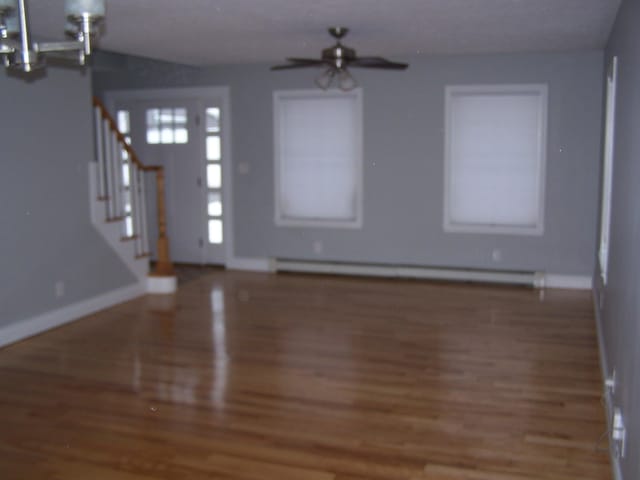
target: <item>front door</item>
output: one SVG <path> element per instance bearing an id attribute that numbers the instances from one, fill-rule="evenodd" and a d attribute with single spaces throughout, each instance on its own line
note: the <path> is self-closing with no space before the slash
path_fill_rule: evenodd
<path id="1" fill-rule="evenodd" d="M 165 168 L 167 226 L 170 242 L 170 251 L 173 262 L 201 264 L 225 264 L 223 200 L 222 184 L 221 104 L 215 101 L 196 98 L 149 98 L 115 100 L 115 107 L 118 113 L 129 112 L 131 144 L 145 165 L 161 165 Z M 151 173 L 147 178 L 149 233 L 151 251 L 155 255 L 155 242 L 157 238 L 157 224 L 154 177 Z"/>

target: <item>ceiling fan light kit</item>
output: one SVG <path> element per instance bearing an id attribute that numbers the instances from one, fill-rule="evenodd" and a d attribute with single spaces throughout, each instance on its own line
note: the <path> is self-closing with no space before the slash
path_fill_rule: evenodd
<path id="1" fill-rule="evenodd" d="M 49 55 L 67 58 L 68 54 L 76 54 L 76 64 L 85 65 L 87 58 L 92 54 L 94 39 L 99 33 L 105 14 L 105 0 L 65 0 L 65 13 L 67 21 L 65 31 L 74 40 L 54 42 L 32 42 L 29 24 L 27 0 L 0 0 L 0 59 L 8 69 L 29 73 L 42 69 L 45 67 L 44 56 Z"/>
<path id="2" fill-rule="evenodd" d="M 348 33 L 348 29 L 343 27 L 333 27 L 328 29 L 330 35 L 337 40 L 335 45 L 322 50 L 321 59 L 297 58 L 287 58 L 288 64 L 273 66 L 270 70 L 281 70 L 312 67 L 325 67 L 324 72 L 315 79 L 316 86 L 325 90 L 329 88 L 336 81 L 339 88 L 345 92 L 357 87 L 357 82 L 348 69 L 352 67 L 391 70 L 406 70 L 409 64 L 390 61 L 381 57 L 358 57 L 355 50 L 345 46 L 341 43 L 341 39 Z"/>
<path id="3" fill-rule="evenodd" d="M 343 91 L 350 91 L 357 87 L 357 82 L 347 69 L 343 68 L 338 70 L 334 68 L 329 67 L 318 76 L 315 80 L 315 84 L 320 88 L 324 90 L 328 90 L 336 78 L 338 87 Z"/>

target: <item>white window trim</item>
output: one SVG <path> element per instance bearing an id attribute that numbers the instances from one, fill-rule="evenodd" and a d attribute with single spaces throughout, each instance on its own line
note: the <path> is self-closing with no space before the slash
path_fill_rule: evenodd
<path id="1" fill-rule="evenodd" d="M 445 86 L 445 151 L 444 184 L 444 210 L 443 227 L 445 232 L 456 233 L 499 234 L 540 236 L 544 234 L 545 192 L 546 174 L 547 138 L 548 86 L 544 84 L 503 84 L 498 85 L 471 85 Z M 538 208 L 539 216 L 538 221 L 534 227 L 522 226 L 509 226 L 485 224 L 466 224 L 454 223 L 450 221 L 449 206 L 452 128 L 451 102 L 453 95 L 460 94 L 485 94 L 534 93 L 540 96 L 541 108 L 540 121 L 538 127 L 538 143 L 540 147 L 540 159 L 538 171 L 539 184 L 539 203 Z"/>
<path id="2" fill-rule="evenodd" d="M 612 191 L 613 167 L 615 144 L 614 140 L 615 129 L 618 59 L 615 55 L 611 61 L 607 75 L 607 83 L 605 121 L 605 130 L 603 152 L 603 161 L 601 202 L 600 241 L 598 255 L 601 276 L 603 284 L 607 284 L 609 251 L 610 241 L 610 232 Z"/>
<path id="3" fill-rule="evenodd" d="M 275 221 L 276 226 L 283 227 L 341 228 L 354 229 L 362 229 L 363 221 L 363 128 L 362 88 L 357 88 L 348 92 L 344 92 L 334 89 L 323 91 L 317 89 L 289 90 L 273 91 L 274 150 L 274 187 Z M 280 99 L 295 98 L 319 98 L 344 97 L 349 95 L 356 100 L 356 124 L 354 130 L 356 134 L 355 144 L 356 150 L 355 157 L 356 167 L 359 172 L 356 176 L 356 218 L 351 220 L 299 219 L 283 217 L 279 198 L 281 165 L 280 160 L 280 118 L 279 111 Z"/>

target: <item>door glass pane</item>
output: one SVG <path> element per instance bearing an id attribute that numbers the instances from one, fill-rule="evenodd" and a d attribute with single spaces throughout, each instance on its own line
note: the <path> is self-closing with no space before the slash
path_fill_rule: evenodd
<path id="1" fill-rule="evenodd" d="M 220 132 L 220 108 L 206 108 L 206 132 Z"/>
<path id="2" fill-rule="evenodd" d="M 172 109 L 161 109 L 160 114 L 160 123 L 163 125 L 171 125 L 173 122 L 173 113 Z"/>
<path id="3" fill-rule="evenodd" d="M 147 143 L 150 144 L 159 144 L 160 142 L 160 132 L 158 128 L 148 128 L 147 131 Z"/>
<path id="4" fill-rule="evenodd" d="M 213 244 L 221 244 L 223 240 L 223 226 L 221 220 L 209 220 L 209 242 Z"/>
<path id="5" fill-rule="evenodd" d="M 218 217 L 222 215 L 222 204 L 221 197 L 220 193 L 216 192 L 208 192 L 208 212 L 209 216 Z"/>
<path id="6" fill-rule="evenodd" d="M 207 166 L 207 187 L 217 189 L 221 187 L 221 166 L 218 164 L 211 164 Z"/>
<path id="7" fill-rule="evenodd" d="M 173 129 L 169 127 L 163 127 L 161 131 L 161 143 L 165 144 L 169 144 L 173 143 Z"/>
<path id="8" fill-rule="evenodd" d="M 159 126 L 160 122 L 160 113 L 159 109 L 148 109 L 146 114 L 147 120 L 147 127 Z"/>
<path id="9" fill-rule="evenodd" d="M 187 110 L 184 108 L 175 108 L 174 111 L 173 123 L 176 125 L 186 125 L 187 121 Z"/>
<path id="10" fill-rule="evenodd" d="M 220 160 L 221 156 L 220 136 L 207 136 L 206 150 L 207 160 L 214 161 Z"/>
<path id="11" fill-rule="evenodd" d="M 176 144 L 184 144 L 188 143 L 188 130 L 185 128 L 176 128 L 174 131 L 174 139 Z"/>

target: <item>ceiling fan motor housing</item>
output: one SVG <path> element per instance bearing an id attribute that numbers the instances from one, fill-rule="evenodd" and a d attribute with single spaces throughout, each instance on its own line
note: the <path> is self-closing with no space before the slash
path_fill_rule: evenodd
<path id="1" fill-rule="evenodd" d="M 350 61 L 356 60 L 356 53 L 354 49 L 342 45 L 339 43 L 334 46 L 323 50 L 322 53 L 322 60 L 330 64 L 334 65 L 336 69 L 340 69 L 346 67 Z"/>
<path id="2" fill-rule="evenodd" d="M 348 68 L 354 67 L 375 69 L 398 70 L 405 70 L 409 65 L 405 63 L 392 62 L 382 57 L 358 57 L 355 50 L 342 44 L 341 40 L 347 33 L 349 29 L 342 27 L 333 27 L 328 29 L 330 34 L 336 39 L 336 43 L 331 47 L 322 50 L 321 58 L 287 58 L 289 63 L 285 65 L 278 65 L 271 67 L 271 70 L 284 70 L 311 67 L 324 67 L 329 72 L 333 72 L 333 75 L 347 72 Z"/>

